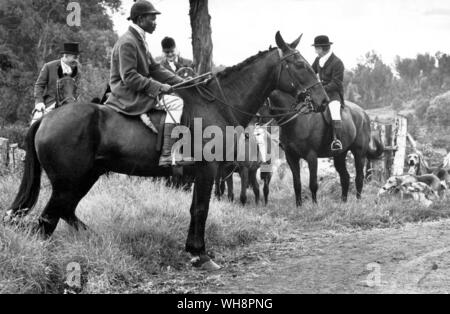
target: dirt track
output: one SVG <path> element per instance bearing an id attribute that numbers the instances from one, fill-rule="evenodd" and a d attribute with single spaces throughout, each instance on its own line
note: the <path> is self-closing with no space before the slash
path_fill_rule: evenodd
<path id="1" fill-rule="evenodd" d="M 314 231 L 299 233 L 279 243 L 264 243 L 240 254 L 220 271 L 215 274 L 204 275 L 204 283 L 209 283 L 196 288 L 194 292 L 215 293 L 422 293 L 450 293 L 450 220 L 445 221 L 409 225 L 396 229 L 380 229 L 347 233 L 325 232 Z"/>

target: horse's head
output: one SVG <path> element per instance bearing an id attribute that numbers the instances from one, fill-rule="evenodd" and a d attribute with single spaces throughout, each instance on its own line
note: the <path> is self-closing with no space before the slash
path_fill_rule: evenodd
<path id="1" fill-rule="evenodd" d="M 276 33 L 276 42 L 279 49 L 280 57 L 280 62 L 278 70 L 276 88 L 282 91 L 289 93 L 297 98 L 307 96 L 314 107 L 315 111 L 324 111 L 329 101 L 329 99 L 322 85 L 318 79 L 312 68 L 296 48 L 301 40 L 301 36 L 291 44 L 286 43 L 279 32 Z"/>
<path id="2" fill-rule="evenodd" d="M 71 102 L 76 102 L 77 98 L 77 86 L 75 78 L 77 74 L 78 68 L 74 69 L 71 75 L 67 75 L 63 74 L 62 68 L 58 67 L 58 76 L 56 94 L 57 107 L 64 105 Z"/>

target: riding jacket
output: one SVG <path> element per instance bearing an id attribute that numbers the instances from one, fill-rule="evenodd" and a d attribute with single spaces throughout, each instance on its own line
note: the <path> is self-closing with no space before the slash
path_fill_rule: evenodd
<path id="1" fill-rule="evenodd" d="M 59 79 L 58 74 L 58 69 L 62 69 L 61 60 L 59 59 L 45 64 L 41 70 L 37 80 L 34 87 L 34 94 L 35 104 L 44 103 L 47 107 L 56 102 L 57 92 L 57 80 Z M 78 69 L 78 66 L 71 70 L 73 71 L 77 86 L 79 84 L 80 76 Z"/>
<path id="2" fill-rule="evenodd" d="M 120 37 L 113 49 L 112 54 L 110 74 L 110 83 L 111 93 L 105 104 L 111 105 L 121 112 L 127 115 L 136 116 L 143 114 L 154 108 L 157 101 L 156 98 L 160 92 L 162 83 L 173 85 L 184 81 L 182 79 L 166 69 L 154 60 L 152 56 L 146 47 L 144 40 L 135 28 L 130 27 L 126 33 Z"/>
<path id="3" fill-rule="evenodd" d="M 344 91 L 343 87 L 344 73 L 344 65 L 342 61 L 333 53 L 331 55 L 321 68 L 319 62 L 320 58 L 318 57 L 316 58 L 312 66 L 315 73 L 319 75 L 319 78 L 327 94 L 330 99 L 330 102 L 335 100 L 340 102 L 344 105 Z"/>

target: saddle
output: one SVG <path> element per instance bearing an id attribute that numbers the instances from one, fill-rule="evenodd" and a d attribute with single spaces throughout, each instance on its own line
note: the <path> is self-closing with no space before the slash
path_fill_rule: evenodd
<path id="1" fill-rule="evenodd" d="M 164 125 L 167 113 L 165 110 L 152 109 L 147 113 L 141 116 L 132 117 L 144 124 L 154 133 L 157 135 L 157 139 L 156 148 L 159 153 L 162 148 L 164 136 Z M 103 105 L 112 109 L 116 112 L 122 115 L 124 114 L 115 107 L 107 104 Z M 126 115 L 125 116 L 132 118 Z M 145 116 L 146 118 L 142 117 Z"/>

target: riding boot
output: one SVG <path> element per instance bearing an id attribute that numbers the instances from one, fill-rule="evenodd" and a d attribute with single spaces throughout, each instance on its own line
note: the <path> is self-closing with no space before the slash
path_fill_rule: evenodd
<path id="1" fill-rule="evenodd" d="M 193 160 L 192 157 L 185 157 L 181 154 L 180 150 L 181 146 L 174 149 L 174 145 L 178 140 L 178 138 L 171 138 L 172 130 L 179 124 L 167 123 L 164 126 L 164 136 L 163 145 L 159 162 L 159 166 L 185 166 L 193 164 Z"/>
<path id="2" fill-rule="evenodd" d="M 342 137 L 342 121 L 340 120 L 332 120 L 333 140 L 331 144 L 331 151 L 334 152 L 339 152 L 343 150 L 343 146 L 341 140 L 340 140 Z"/>

